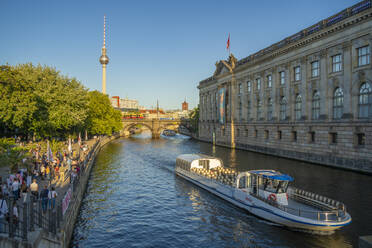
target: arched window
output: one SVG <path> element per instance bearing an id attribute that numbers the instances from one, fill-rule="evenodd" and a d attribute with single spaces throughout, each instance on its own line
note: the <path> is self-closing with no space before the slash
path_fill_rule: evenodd
<path id="1" fill-rule="evenodd" d="M 360 88 L 359 93 L 359 118 L 371 118 L 372 116 L 372 87 L 370 83 L 363 83 Z"/>
<path id="2" fill-rule="evenodd" d="M 268 99 L 267 112 L 267 120 L 270 120 L 268 121 L 272 120 L 272 116 L 273 106 L 272 99 L 270 98 Z"/>
<path id="3" fill-rule="evenodd" d="M 338 87 L 338 88 L 335 89 L 333 99 L 333 118 L 335 119 L 339 119 L 342 117 L 343 113 L 343 103 L 344 95 L 342 89 Z"/>
<path id="4" fill-rule="evenodd" d="M 280 103 L 280 120 L 284 120 L 286 119 L 286 115 L 287 101 L 285 97 L 282 97 Z"/>
<path id="5" fill-rule="evenodd" d="M 296 97 L 295 104 L 295 116 L 296 120 L 300 120 L 302 115 L 302 98 L 300 94 L 299 93 Z"/>
<path id="6" fill-rule="evenodd" d="M 312 119 L 315 120 L 319 119 L 320 113 L 320 96 L 318 91 L 315 91 L 313 95 L 312 106 Z"/>
<path id="7" fill-rule="evenodd" d="M 259 120 L 263 118 L 262 111 L 262 102 L 261 100 L 257 100 L 257 120 Z"/>

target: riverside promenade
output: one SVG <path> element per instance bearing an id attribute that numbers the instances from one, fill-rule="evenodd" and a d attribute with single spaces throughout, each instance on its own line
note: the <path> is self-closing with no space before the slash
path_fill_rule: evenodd
<path id="1" fill-rule="evenodd" d="M 65 170 L 68 168 L 62 168 L 60 180 L 55 180 L 50 182 L 45 180 L 39 182 L 39 190 L 46 185 L 55 187 L 58 195 L 55 208 L 43 211 L 41 200 L 23 202 L 19 201 L 16 203 L 18 211 L 18 219 L 13 216 L 13 201 L 8 200 L 9 216 L 8 221 L 1 223 L 3 227 L 0 234 L 0 247 L 68 247 L 71 237 L 74 225 L 81 203 L 92 166 L 96 155 L 105 144 L 119 137 L 119 135 L 115 135 L 110 137 L 102 137 L 86 141 L 87 149 L 80 154 L 80 159 L 73 162 L 73 166 L 77 166 L 81 169 L 71 178 L 70 171 Z"/>

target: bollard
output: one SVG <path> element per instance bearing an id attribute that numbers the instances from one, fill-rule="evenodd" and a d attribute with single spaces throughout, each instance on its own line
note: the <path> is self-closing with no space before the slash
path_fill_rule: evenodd
<path id="1" fill-rule="evenodd" d="M 27 241 L 27 230 L 28 224 L 27 217 L 28 219 L 27 210 L 27 203 L 24 203 L 23 206 L 23 216 L 22 233 L 22 237 L 23 241 Z"/>

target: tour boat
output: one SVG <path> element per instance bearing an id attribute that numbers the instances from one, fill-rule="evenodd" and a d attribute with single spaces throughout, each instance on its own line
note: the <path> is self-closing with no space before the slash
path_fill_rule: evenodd
<path id="1" fill-rule="evenodd" d="M 163 131 L 163 135 L 166 136 L 171 136 L 169 137 L 176 136 L 176 132 L 175 131 L 166 129 L 166 130 Z"/>
<path id="2" fill-rule="evenodd" d="M 176 174 L 208 191 L 253 214 L 264 219 L 287 227 L 294 230 L 305 231 L 323 234 L 329 234 L 351 222 L 351 216 L 346 212 L 346 208 L 344 204 L 335 200 L 307 191 L 290 186 L 289 183 L 293 181 L 292 177 L 274 170 L 254 170 L 237 173 L 234 169 L 223 167 L 223 163 L 221 159 L 200 154 L 184 154 L 177 157 L 175 170 Z"/>

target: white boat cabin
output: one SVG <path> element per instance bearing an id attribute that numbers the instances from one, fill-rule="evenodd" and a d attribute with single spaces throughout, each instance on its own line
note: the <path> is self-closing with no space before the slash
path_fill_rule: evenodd
<path id="1" fill-rule="evenodd" d="M 236 187 L 242 191 L 247 192 L 251 194 L 270 201 L 276 202 L 282 205 L 288 205 L 288 196 L 287 191 L 289 182 L 293 181 L 293 178 L 288 175 L 279 173 L 279 172 L 272 170 L 251 170 L 253 171 L 241 172 L 238 176 L 236 182 Z"/>
<path id="2" fill-rule="evenodd" d="M 191 171 L 192 168 L 210 170 L 217 167 L 223 166 L 223 164 L 222 160 L 202 154 L 183 154 L 179 156 L 178 156 L 176 160 L 176 166 L 188 171 Z"/>

